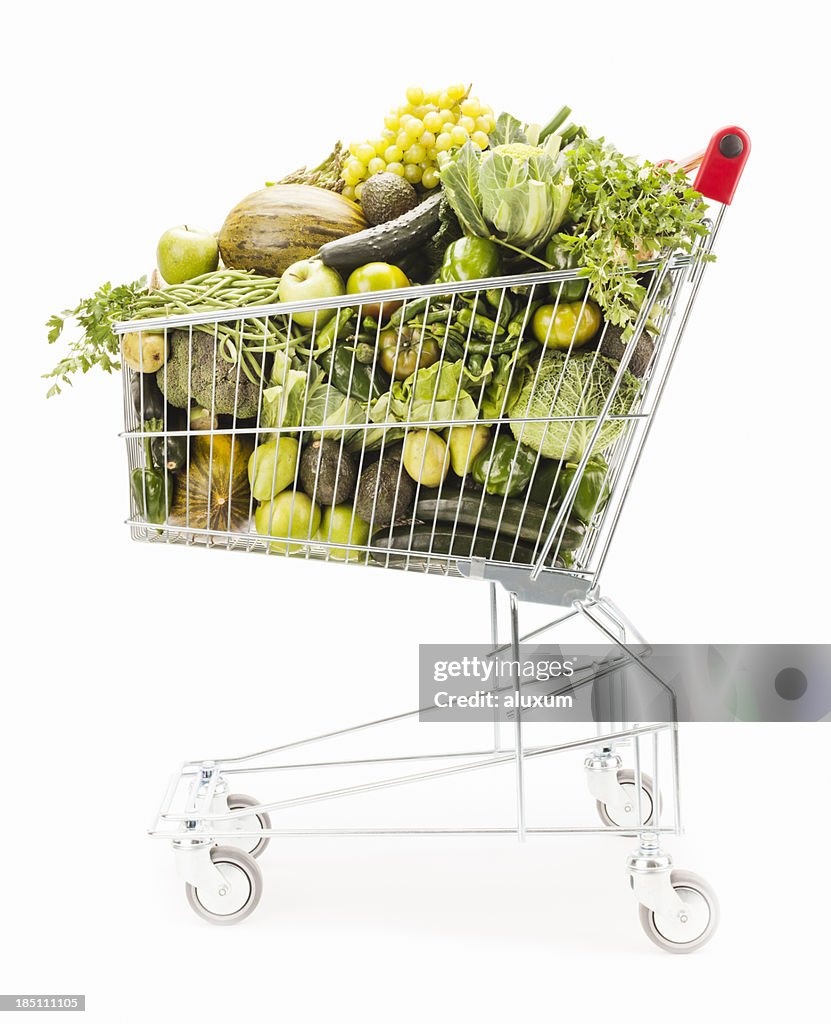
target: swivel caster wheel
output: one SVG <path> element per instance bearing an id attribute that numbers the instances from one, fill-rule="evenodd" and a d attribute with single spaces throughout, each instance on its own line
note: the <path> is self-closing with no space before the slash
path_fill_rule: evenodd
<path id="1" fill-rule="evenodd" d="M 211 860 L 224 880 L 215 885 L 195 886 L 189 883 L 185 885 L 187 900 L 196 914 L 211 923 L 225 925 L 237 923 L 250 915 L 256 907 L 261 897 L 263 886 L 262 875 L 258 864 L 248 853 L 232 847 L 216 846 L 210 850 Z"/>
<path id="2" fill-rule="evenodd" d="M 625 792 L 625 800 L 621 806 L 613 808 L 601 800 L 596 801 L 597 811 L 602 822 L 609 827 L 626 827 L 637 828 L 645 825 L 654 824 L 656 799 L 653 780 L 647 773 L 641 773 L 642 807 L 642 821 L 638 822 L 638 805 L 634 769 L 622 769 L 617 772 L 617 782 Z"/>
<path id="3" fill-rule="evenodd" d="M 641 925 L 651 941 L 664 950 L 673 953 L 688 953 L 698 949 L 711 939 L 717 928 L 719 919 L 719 904 L 714 892 L 707 882 L 692 872 L 681 870 L 672 870 L 670 876 L 671 886 L 685 906 L 680 913 L 660 913 L 640 904 L 639 909 Z"/>
<path id="4" fill-rule="evenodd" d="M 255 858 L 259 857 L 267 847 L 270 841 L 268 836 L 257 838 L 246 838 L 234 839 L 227 835 L 223 837 L 223 846 L 241 850 Z M 266 811 L 258 811 L 249 815 L 243 816 L 235 819 L 229 824 L 238 826 L 243 832 L 260 832 L 270 830 L 272 826 L 270 817 Z M 259 807 L 259 802 L 255 798 L 244 794 L 232 794 L 227 797 L 228 811 L 235 811 L 250 807 Z"/>

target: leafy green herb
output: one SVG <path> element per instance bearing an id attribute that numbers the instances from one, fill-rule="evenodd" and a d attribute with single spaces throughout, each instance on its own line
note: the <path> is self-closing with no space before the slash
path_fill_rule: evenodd
<path id="1" fill-rule="evenodd" d="M 108 282 L 101 286 L 91 298 L 81 300 L 76 307 L 51 316 L 47 322 L 49 344 L 54 344 L 64 333 L 67 318 L 76 320 L 83 333 L 70 344 L 70 354 L 59 362 L 53 370 L 42 376 L 56 379 L 47 392 L 47 398 L 60 393 L 62 384 L 72 385 L 71 375 L 77 372 L 87 373 L 95 365 L 108 373 L 119 369 L 119 341 L 112 331 L 112 321 L 130 319 L 136 300 L 147 293 L 146 279 L 143 277 L 131 283 L 114 287 Z"/>
<path id="2" fill-rule="evenodd" d="M 698 239 L 708 233 L 708 227 L 703 222 L 707 208 L 700 194 L 690 187 L 684 172 L 626 157 L 602 139 L 580 139 L 561 153 L 560 162 L 573 184 L 567 215 L 572 224 L 569 233 L 556 236 L 562 247 L 575 254 L 577 264 L 586 268 L 592 295 L 611 322 L 625 328 L 634 322 L 646 296 L 646 290 L 634 274 L 640 260 L 667 248 L 691 252 Z"/>

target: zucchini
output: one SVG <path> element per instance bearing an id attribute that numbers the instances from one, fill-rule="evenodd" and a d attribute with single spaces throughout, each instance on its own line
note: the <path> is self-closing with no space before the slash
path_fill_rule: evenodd
<path id="1" fill-rule="evenodd" d="M 481 492 L 474 492 L 467 488 L 462 496 L 456 489 L 443 489 L 440 494 L 435 490 L 422 490 L 414 512 L 415 518 L 427 522 L 456 522 L 462 525 L 476 527 L 478 522 L 479 533 L 487 535 L 492 539 L 495 531 L 512 542 L 517 535 L 531 546 L 531 553 L 538 540 L 541 546 L 554 520 L 557 511 L 555 506 L 546 511 L 545 506 L 519 498 L 505 500 L 500 496 L 485 496 L 483 501 Z M 582 524 L 571 518 L 565 528 L 559 546 L 561 552 L 574 552 L 584 540 L 585 530 Z"/>
<path id="2" fill-rule="evenodd" d="M 175 436 L 169 437 L 163 434 L 157 434 L 151 438 L 151 452 L 154 465 L 159 469 L 165 469 L 174 474 L 179 472 L 186 466 L 188 455 L 188 438 L 183 436 Z"/>
<path id="3" fill-rule="evenodd" d="M 514 542 L 506 538 L 499 538 L 494 546 L 494 536 L 468 526 L 458 525 L 455 530 L 450 523 L 401 525 L 385 529 L 374 535 L 371 542 L 372 547 L 388 548 L 392 552 L 401 552 L 396 555 L 381 554 L 378 550 L 371 552 L 371 557 L 380 564 L 395 567 L 404 567 L 409 559 L 411 568 L 415 568 L 407 551 L 440 556 L 451 556 L 462 559 L 477 557 L 510 562 Z M 512 560 L 530 563 L 532 549 L 522 550 L 526 546 L 519 543 Z"/>
<path id="4" fill-rule="evenodd" d="M 409 253 L 427 243 L 439 228 L 439 206 L 441 195 L 440 190 L 409 211 L 393 220 L 328 242 L 319 249 L 319 256 L 324 264 L 336 270 L 345 277 L 355 269 L 367 263 L 376 261 L 394 263 L 402 259 Z"/>
<path id="5" fill-rule="evenodd" d="M 481 493 L 469 493 L 460 497 L 458 492 L 443 491 L 439 498 L 437 490 L 423 490 L 414 513 L 416 525 L 405 524 L 377 531 L 371 541 L 371 546 L 387 548 L 391 551 L 412 552 L 460 558 L 480 557 L 491 560 L 530 565 L 534 562 L 547 530 L 553 522 L 554 509 L 545 514 L 544 508 L 529 502 L 523 513 L 524 500 L 508 500 L 502 512 L 502 498 L 485 497 L 481 502 Z M 549 559 L 548 564 L 561 568 L 568 568 L 573 561 L 572 554 L 581 544 L 585 535 L 584 527 L 572 520 L 566 525 L 556 562 Z M 372 556 L 378 563 L 401 567 L 406 564 L 404 554 L 394 557 L 376 552 Z"/>

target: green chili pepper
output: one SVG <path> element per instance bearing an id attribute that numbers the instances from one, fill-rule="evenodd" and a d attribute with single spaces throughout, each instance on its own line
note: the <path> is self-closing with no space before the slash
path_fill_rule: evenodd
<path id="1" fill-rule="evenodd" d="M 530 482 L 537 460 L 537 453 L 527 446 L 520 444 L 511 436 L 502 435 L 488 448 L 482 451 L 474 461 L 472 469 L 474 480 L 483 486 L 488 494 L 515 496 L 523 492 Z"/>
<path id="2" fill-rule="evenodd" d="M 498 276 L 501 268 L 501 257 L 499 246 L 490 240 L 476 237 L 462 237 L 449 245 L 445 251 L 440 276 L 442 282 L 476 280 Z"/>
<path id="3" fill-rule="evenodd" d="M 495 321 L 481 314 L 475 314 L 469 309 L 465 308 L 459 310 L 457 318 L 459 323 L 467 328 L 470 327 L 475 334 L 483 334 L 498 335 L 503 333 Z"/>
<path id="4" fill-rule="evenodd" d="M 391 316 L 389 320 L 389 326 L 395 326 L 408 322 L 424 311 L 430 301 L 429 297 L 424 297 L 407 302 L 402 306 L 396 309 Z"/>
<path id="5" fill-rule="evenodd" d="M 131 491 L 141 516 L 151 523 L 161 524 L 166 521 L 173 495 L 175 480 L 172 474 L 156 468 L 136 468 L 131 475 Z"/>
<path id="6" fill-rule="evenodd" d="M 465 346 L 463 341 L 459 341 L 456 337 L 449 336 L 444 343 L 442 354 L 442 358 L 447 362 L 456 362 L 464 357 L 465 353 Z"/>
<path id="7" fill-rule="evenodd" d="M 534 300 L 530 304 L 526 302 L 521 305 L 510 321 L 508 327 L 508 335 L 515 337 L 522 333 L 531 323 L 535 312 L 543 304 L 543 300 Z"/>
<path id="8" fill-rule="evenodd" d="M 317 332 L 315 340 L 315 350 L 319 353 L 326 352 L 339 337 L 343 335 L 350 322 L 355 317 L 355 310 L 349 306 L 340 310 Z"/>

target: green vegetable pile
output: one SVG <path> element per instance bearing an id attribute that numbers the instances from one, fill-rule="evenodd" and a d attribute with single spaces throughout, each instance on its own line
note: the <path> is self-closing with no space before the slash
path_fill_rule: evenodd
<path id="1" fill-rule="evenodd" d="M 81 334 L 50 374 L 52 396 L 78 371 L 119 369 L 119 341 L 113 321 L 137 321 L 120 342 L 133 407 L 131 485 L 134 515 L 153 528 L 259 535 L 273 552 L 307 554 L 312 546 L 339 560 L 410 558 L 414 553 L 534 564 L 559 509 L 565 519 L 549 565 L 571 567 L 609 499 L 617 443 L 625 438 L 650 374 L 673 277 L 654 289 L 654 258 L 671 250 L 691 251 L 706 233 L 705 206 L 681 170 L 634 159 L 571 123 L 564 107 L 542 128 L 503 113 L 497 118 L 461 85 L 442 91 L 409 90 L 407 103 L 388 114 L 382 138 L 335 150 L 319 167 L 295 172 L 235 205 L 219 235 L 183 225 L 166 231 L 159 241 L 154 275 L 115 288 L 109 284 L 48 322 L 50 344 L 75 320 Z M 203 325 L 140 328 L 143 321 L 217 313 Z M 547 269 L 570 272 L 567 280 L 531 285 L 526 274 Z M 436 285 L 431 294 L 405 299 L 395 291 L 416 283 Z M 285 312 L 285 303 L 311 302 L 315 307 Z"/>

